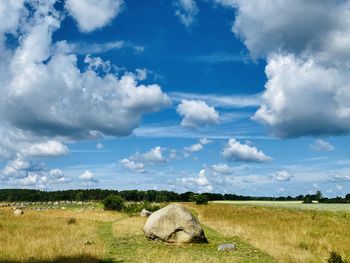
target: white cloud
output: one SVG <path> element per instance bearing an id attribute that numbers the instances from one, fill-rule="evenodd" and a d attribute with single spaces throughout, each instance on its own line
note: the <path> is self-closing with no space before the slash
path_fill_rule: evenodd
<path id="1" fill-rule="evenodd" d="M 180 182 L 185 185 L 190 186 L 193 184 L 195 184 L 201 192 L 210 192 L 213 190 L 213 186 L 212 185 L 208 179 L 206 174 L 206 170 L 204 169 L 202 169 L 199 173 L 197 177 L 185 177 L 180 179 Z"/>
<path id="2" fill-rule="evenodd" d="M 69 47 L 64 41 L 52 43 L 52 35 L 60 26 L 62 14 L 53 8 L 52 2 L 48 1 L 44 4 L 32 3 L 34 14 L 25 16 L 20 20 L 17 29 L 21 31 L 18 47 L 12 52 L 5 52 L 4 58 L 0 63 L 0 82 L 1 86 L 0 117 L 3 124 L 11 124 L 11 129 L 16 128 L 30 132 L 34 134 L 51 138 L 58 136 L 69 138 L 90 138 L 99 134 L 118 136 L 129 135 L 138 125 L 143 114 L 153 112 L 170 104 L 170 100 L 158 85 L 138 85 L 140 73 L 132 74 L 126 73 L 120 78 L 109 71 L 108 61 L 90 56 L 86 58 L 87 70 L 81 70 L 77 65 L 77 56 L 69 51 Z"/>
<path id="3" fill-rule="evenodd" d="M 180 104 L 177 107 L 177 111 L 179 115 L 183 116 L 183 119 L 181 123 L 182 127 L 193 128 L 198 128 L 196 127 L 212 124 L 219 124 L 219 114 L 214 108 L 207 105 L 204 101 L 190 100 L 182 100 Z"/>
<path id="4" fill-rule="evenodd" d="M 206 138 L 203 138 L 199 139 L 198 143 L 192 145 L 188 147 L 184 147 L 184 150 L 187 154 L 197 152 L 203 150 L 205 145 L 210 144 L 212 141 Z"/>
<path id="5" fill-rule="evenodd" d="M 51 140 L 48 141 L 43 143 L 35 143 L 31 145 L 27 148 L 24 148 L 22 151 L 23 155 L 29 156 L 40 157 L 54 157 L 62 155 L 67 155 L 69 152 L 67 146 L 57 141 Z"/>
<path id="6" fill-rule="evenodd" d="M 175 12 L 175 15 L 178 16 L 182 24 L 183 24 L 187 27 L 191 26 L 195 21 L 195 17 L 198 13 L 198 8 L 195 1 L 193 0 L 176 0 L 175 3 L 175 5 L 177 8 Z"/>
<path id="7" fill-rule="evenodd" d="M 218 163 L 220 164 L 216 164 L 212 165 L 212 169 L 213 169 L 215 173 L 222 174 L 232 174 L 234 170 L 234 169 L 226 164 Z"/>
<path id="8" fill-rule="evenodd" d="M 334 151 L 335 149 L 333 145 L 332 145 L 328 142 L 324 140 L 320 139 L 316 139 L 314 143 L 310 146 L 313 151 L 322 152 L 320 151 L 327 152 Z"/>
<path id="9" fill-rule="evenodd" d="M 261 105 L 254 117 L 254 119 L 264 124 L 278 137 L 290 137 L 346 134 L 350 132 L 349 76 L 348 71 L 350 56 L 350 38 L 349 1 L 339 1 L 267 0 L 255 1 L 233 0 L 216 0 L 217 3 L 236 9 L 236 16 L 232 30 L 238 38 L 242 40 L 254 59 L 259 58 L 267 59 L 266 73 L 267 79 Z"/>
<path id="10" fill-rule="evenodd" d="M 81 31 L 87 33 L 97 29 L 101 28 L 110 23 L 113 18 L 119 14 L 123 6 L 124 0 L 66 0 L 65 8 L 66 8 L 71 16 L 76 20 Z"/>
<path id="11" fill-rule="evenodd" d="M 203 149 L 203 145 L 201 143 L 198 143 L 194 144 L 188 147 L 184 147 L 184 150 L 189 153 L 197 152 Z"/>
<path id="12" fill-rule="evenodd" d="M 349 33 L 347 26 L 350 21 L 347 20 L 349 1 L 331 1 L 323 0 L 320 2 L 297 0 L 261 0 L 257 1 L 233 0 L 217 0 L 215 1 L 229 7 L 233 7 L 237 8 L 237 13 L 232 30 L 244 43 L 254 58 L 268 56 L 271 52 L 282 51 L 289 53 L 300 54 L 306 51 L 311 52 L 315 52 L 324 51 L 331 47 L 337 44 L 328 42 L 332 37 L 336 43 L 340 36 Z"/>
<path id="13" fill-rule="evenodd" d="M 20 183 L 23 185 L 33 185 L 37 184 L 38 179 L 38 175 L 36 174 L 29 174 L 28 176 L 20 180 Z"/>
<path id="14" fill-rule="evenodd" d="M 204 101 L 209 104 L 215 107 L 228 108 L 236 108 L 255 107 L 259 106 L 261 101 L 261 94 L 247 95 L 226 95 L 226 96 L 214 94 L 197 94 L 191 93 L 173 92 L 169 94 L 172 100 L 178 102 L 184 100 L 195 100 Z"/>
<path id="15" fill-rule="evenodd" d="M 158 146 L 153 148 L 147 152 L 144 153 L 140 156 L 142 160 L 147 161 L 145 162 L 150 162 L 159 163 L 166 162 L 166 158 L 163 155 L 163 151 L 162 147 Z"/>
<path id="16" fill-rule="evenodd" d="M 145 166 L 142 162 L 138 162 L 125 158 L 120 161 L 120 162 L 124 167 L 130 170 L 138 173 L 142 173 L 146 171 Z"/>
<path id="17" fill-rule="evenodd" d="M 254 147 L 244 144 L 242 144 L 234 139 L 230 139 L 224 148 L 222 153 L 224 158 L 229 161 L 233 161 L 233 160 L 237 161 L 246 162 L 258 162 L 258 163 L 270 161 L 272 160 L 272 158 L 266 155 L 261 151 Z"/>
<path id="18" fill-rule="evenodd" d="M 266 67 L 266 73 L 268 80 L 265 86 L 266 90 L 263 96 L 263 101 L 259 109 L 255 114 L 254 119 L 266 125 L 270 128 L 274 135 L 281 137 L 296 137 L 305 135 L 342 134 L 350 131 L 350 95 L 348 92 L 350 79 L 347 73 L 341 71 L 334 68 L 319 65 L 313 59 L 303 60 L 291 55 L 286 56 L 282 55 L 277 55 L 268 59 L 268 64 Z"/>
<path id="19" fill-rule="evenodd" d="M 49 171 L 50 176 L 57 177 L 63 177 L 64 175 L 63 171 L 59 169 L 53 169 Z"/>
<path id="20" fill-rule="evenodd" d="M 211 143 L 213 141 L 206 138 L 201 138 L 200 140 L 199 138 L 199 143 L 203 145 L 206 145 Z"/>
<path id="21" fill-rule="evenodd" d="M 79 179 L 87 181 L 91 181 L 96 182 L 95 176 L 94 173 L 88 170 L 85 170 L 79 177 Z"/>
<path id="22" fill-rule="evenodd" d="M 101 143 L 97 143 L 96 146 L 97 149 L 100 150 L 104 148 L 104 145 Z"/>
<path id="23" fill-rule="evenodd" d="M 27 174 L 27 170 L 29 170 L 32 168 L 32 164 L 26 160 L 22 158 L 22 156 L 18 154 L 16 158 L 13 160 L 8 162 L 1 172 L 2 175 L 6 177 L 23 177 Z"/>
<path id="24" fill-rule="evenodd" d="M 275 181 L 282 182 L 290 181 L 290 180 L 294 177 L 285 170 L 281 170 L 276 172 L 275 172 L 272 177 Z"/>

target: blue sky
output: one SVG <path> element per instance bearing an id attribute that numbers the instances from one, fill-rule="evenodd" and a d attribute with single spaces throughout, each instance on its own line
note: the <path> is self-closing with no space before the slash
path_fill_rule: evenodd
<path id="1" fill-rule="evenodd" d="M 152 1 L 120 0 L 63 0 L 59 1 L 7 0 L 0 3 L 0 86 L 0 183 L 2 188 L 33 188 L 46 190 L 80 188 L 145 189 L 230 193 L 267 196 L 307 194 L 320 190 L 327 196 L 343 195 L 350 192 L 350 161 L 349 157 L 350 105 L 349 65 L 350 59 L 349 1 L 325 1 L 318 2 L 283 0 L 244 1 L 240 0 L 168 0 Z"/>

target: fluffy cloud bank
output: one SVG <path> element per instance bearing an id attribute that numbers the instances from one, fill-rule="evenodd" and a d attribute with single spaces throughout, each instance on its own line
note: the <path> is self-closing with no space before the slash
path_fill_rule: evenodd
<path id="1" fill-rule="evenodd" d="M 253 59 L 262 58 L 267 60 L 266 72 L 267 80 L 260 108 L 255 115 L 254 119 L 266 125 L 275 136 L 282 137 L 296 137 L 308 135 L 336 135 L 350 133 L 349 79 L 348 68 L 350 60 L 350 26 L 349 13 L 350 1 L 339 1 L 267 0 L 255 1 L 233 0 L 216 0 L 217 3 L 236 9 L 236 17 L 232 30 L 237 37 L 241 39 L 249 51 Z"/>
<path id="2" fill-rule="evenodd" d="M 260 150 L 259 150 L 255 147 L 244 144 L 242 144 L 234 139 L 230 139 L 224 148 L 222 154 L 225 159 L 229 161 L 251 162 L 263 163 L 264 162 L 270 161 L 273 159 L 272 158 L 266 155 Z"/>
<path id="3" fill-rule="evenodd" d="M 0 113 L 2 142 L 0 142 L 0 157 L 12 158 L 16 152 L 29 156 L 54 156 L 68 153 L 68 148 L 60 141 L 65 140 L 87 139 L 95 138 L 101 134 L 116 136 L 122 136 L 129 135 L 138 126 L 143 114 L 153 112 L 170 104 L 170 100 L 157 84 L 145 85 L 139 83 L 142 79 L 137 72 L 133 74 L 127 72 L 119 77 L 113 71 L 110 62 L 97 57 L 87 56 L 84 61 L 80 61 L 71 45 L 65 41 L 53 42 L 52 34 L 59 29 L 64 16 L 62 12 L 55 9 L 56 0 L 44 1 L 26 0 L 22 1 L 0 1 L 0 15 L 4 22 L 0 26 Z M 87 32 L 103 26 L 119 12 L 123 1 L 109 0 L 68 1 L 66 7 L 77 20 L 82 29 Z M 7 41 L 8 36 L 19 42 L 16 46 L 8 46 Z M 78 67 L 78 63 L 85 63 L 84 70 Z M 20 144 L 24 146 L 19 149 L 13 144 Z M 88 24 L 87 20 L 92 21 L 98 24 Z"/>

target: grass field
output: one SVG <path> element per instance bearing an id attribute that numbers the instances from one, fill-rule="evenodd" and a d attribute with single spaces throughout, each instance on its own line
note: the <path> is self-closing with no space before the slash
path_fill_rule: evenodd
<path id="1" fill-rule="evenodd" d="M 316 203 L 308 204 L 303 204 L 302 201 L 215 201 L 211 203 L 222 204 L 242 205 L 247 206 L 260 206 L 280 208 L 287 208 L 297 210 L 310 210 L 323 211 L 344 212 L 349 212 L 350 214 L 350 204 L 341 204 L 343 203 L 335 204 Z"/>
<path id="2" fill-rule="evenodd" d="M 350 214 L 319 211 L 296 210 L 274 207 L 262 207 L 249 205 L 213 204 L 202 206 L 187 204 L 199 218 L 205 229 L 209 244 L 178 245 L 169 245 L 159 242 L 148 241 L 143 235 L 142 228 L 146 219 L 136 216 L 104 211 L 100 209 L 86 210 L 75 208 L 64 210 L 59 209 L 43 211 L 28 210 L 21 216 L 14 216 L 9 208 L 0 208 L 0 262 L 157 262 L 287 262 L 325 262 L 329 252 L 334 249 L 344 256 L 350 258 Z M 217 246 L 221 243 L 236 243 L 237 251 L 230 253 L 217 252 Z M 77 221 L 68 225 L 68 218 L 73 218 Z"/>

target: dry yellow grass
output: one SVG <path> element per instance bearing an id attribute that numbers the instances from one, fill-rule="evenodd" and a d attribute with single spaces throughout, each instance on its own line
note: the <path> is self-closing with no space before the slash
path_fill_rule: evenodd
<path id="1" fill-rule="evenodd" d="M 346 258 L 350 259 L 350 213 L 335 213 L 315 211 L 299 211 L 284 209 L 241 206 L 211 204 L 207 206 L 192 206 L 199 214 L 200 220 L 204 223 L 226 236 L 237 236 L 269 254 L 275 258 L 280 262 L 286 263 L 293 262 L 324 262 L 329 255 L 330 250 L 334 250 L 342 254 Z"/>
<path id="2" fill-rule="evenodd" d="M 119 216 L 112 213 L 97 211 L 61 210 L 54 210 L 41 212 L 28 210 L 21 216 L 14 216 L 12 212 L 9 208 L 0 209 L 0 262 L 25 262 L 29 261 L 36 262 L 56 261 L 69 262 L 95 262 L 104 257 L 107 251 L 103 240 L 100 239 L 97 232 L 99 221 L 105 221 L 112 220 Z M 67 218 L 76 218 L 76 224 L 67 224 Z M 85 245 L 86 240 L 94 241 L 92 245 Z"/>

